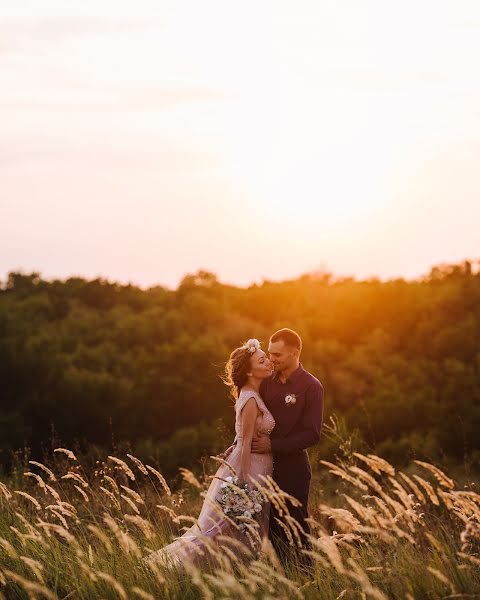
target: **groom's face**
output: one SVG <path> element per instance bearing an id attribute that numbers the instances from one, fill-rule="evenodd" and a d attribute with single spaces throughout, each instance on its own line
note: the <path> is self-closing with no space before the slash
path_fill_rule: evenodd
<path id="1" fill-rule="evenodd" d="M 290 346 L 286 345 L 283 339 L 275 342 L 270 342 L 268 350 L 270 359 L 276 372 L 281 372 L 290 368 L 294 365 L 297 355 L 297 351 Z"/>

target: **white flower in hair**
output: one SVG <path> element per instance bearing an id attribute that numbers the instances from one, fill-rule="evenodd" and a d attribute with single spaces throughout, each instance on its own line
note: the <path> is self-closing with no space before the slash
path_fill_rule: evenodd
<path id="1" fill-rule="evenodd" d="M 243 348 L 248 350 L 251 353 L 253 353 L 260 349 L 260 343 L 257 339 L 253 338 L 249 339 L 243 347 Z"/>

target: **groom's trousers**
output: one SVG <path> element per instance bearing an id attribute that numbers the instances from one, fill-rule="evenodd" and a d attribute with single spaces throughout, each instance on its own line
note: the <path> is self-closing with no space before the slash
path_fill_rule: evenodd
<path id="1" fill-rule="evenodd" d="M 308 501 L 311 477 L 311 469 L 309 459 L 306 450 L 300 450 L 290 453 L 275 453 L 273 459 L 273 479 L 283 491 L 300 501 L 301 505 L 297 507 L 288 502 L 289 515 L 297 522 L 301 530 L 299 534 L 301 544 L 304 549 L 310 548 L 305 535 L 310 534 L 310 528 L 306 520 L 308 516 Z M 269 537 L 277 552 L 282 555 L 291 548 L 289 537 L 277 520 L 283 520 L 273 504 L 271 507 Z M 298 542 L 294 533 L 293 538 L 295 547 L 298 548 Z"/>

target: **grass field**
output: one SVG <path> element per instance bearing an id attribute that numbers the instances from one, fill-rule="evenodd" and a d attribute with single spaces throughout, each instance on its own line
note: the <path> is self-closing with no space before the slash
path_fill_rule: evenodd
<path id="1" fill-rule="evenodd" d="M 202 502 L 201 492 L 208 486 L 209 476 L 197 478 L 189 471 L 182 471 L 183 483 L 173 492 L 157 469 L 130 455 L 106 457 L 91 469 L 82 466 L 71 450 L 57 448 L 47 466 L 30 460 L 27 471 L 17 469 L 0 484 L 0 598 L 88 599 L 97 598 L 288 598 L 378 598 L 480 598 L 480 498 L 474 481 L 460 485 L 430 463 L 418 462 L 402 473 L 377 456 L 354 453 L 348 458 L 321 464 L 313 479 L 310 510 L 312 519 L 311 555 L 315 566 L 308 574 L 291 565 L 283 569 L 267 543 L 259 555 L 244 563 L 219 545 L 211 550 L 217 565 L 207 572 L 189 566 L 185 571 L 149 570 L 141 560 L 151 551 L 165 545 L 197 516 Z M 282 497 L 272 492 L 272 501 L 282 502 Z"/>

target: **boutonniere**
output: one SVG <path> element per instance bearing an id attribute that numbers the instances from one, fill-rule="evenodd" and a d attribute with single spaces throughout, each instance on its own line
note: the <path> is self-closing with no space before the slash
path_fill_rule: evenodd
<path id="1" fill-rule="evenodd" d="M 297 399 L 296 398 L 295 394 L 287 394 L 285 398 L 285 404 L 288 406 L 294 405 L 295 404 Z"/>

